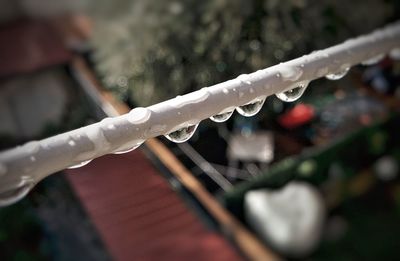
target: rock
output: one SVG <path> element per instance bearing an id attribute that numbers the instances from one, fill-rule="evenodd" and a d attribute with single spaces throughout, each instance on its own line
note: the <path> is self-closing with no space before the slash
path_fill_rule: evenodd
<path id="1" fill-rule="evenodd" d="M 317 245 L 319 241 L 325 217 L 325 206 L 321 195 L 314 187 L 309 184 L 302 182 L 291 182 L 284 187 L 278 190 L 268 189 L 262 189 L 250 191 L 245 195 L 244 205 L 246 221 L 253 230 L 268 244 L 280 252 L 291 257 L 302 257 L 310 253 Z"/>

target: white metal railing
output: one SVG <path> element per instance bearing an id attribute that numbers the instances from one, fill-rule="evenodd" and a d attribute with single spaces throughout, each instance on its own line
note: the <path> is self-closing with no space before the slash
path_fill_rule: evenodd
<path id="1" fill-rule="evenodd" d="M 332 80 L 339 79 L 348 71 L 351 66 L 364 62 L 368 64 L 375 62 L 379 58 L 390 52 L 397 55 L 400 47 L 400 23 L 396 22 L 370 34 L 346 41 L 341 44 L 283 63 L 209 87 L 144 108 L 136 108 L 127 114 L 111 118 L 107 118 L 97 123 L 39 141 L 32 141 L 18 147 L 0 153 L 0 206 L 11 204 L 26 195 L 35 184 L 47 176 L 62 169 L 81 166 L 93 159 L 109 153 L 121 153 L 137 147 L 147 139 L 161 135 L 166 135 L 170 139 L 180 143 L 189 139 L 200 121 L 211 117 L 216 122 L 227 120 L 235 109 L 240 113 L 246 116 L 252 116 L 260 110 L 267 96 L 275 94 L 280 98 L 286 101 L 292 101 L 299 98 L 306 88 L 309 82 L 320 77 L 326 77 Z"/>

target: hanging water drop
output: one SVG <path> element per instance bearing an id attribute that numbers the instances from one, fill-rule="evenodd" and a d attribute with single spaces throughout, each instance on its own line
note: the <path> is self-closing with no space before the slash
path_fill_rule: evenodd
<path id="1" fill-rule="evenodd" d="M 301 83 L 297 83 L 295 87 L 289 90 L 279 93 L 276 94 L 276 97 L 285 102 L 291 102 L 295 101 L 301 97 L 305 91 L 308 85 L 308 83 L 306 82 L 299 82 Z"/>
<path id="2" fill-rule="evenodd" d="M 222 112 L 216 115 L 210 117 L 211 120 L 218 123 L 227 121 L 232 115 L 234 111 L 235 110 L 227 110 L 229 111 Z"/>
<path id="3" fill-rule="evenodd" d="M 326 79 L 331 80 L 338 80 L 342 78 L 347 74 L 350 69 L 350 67 L 346 67 L 346 68 L 342 70 L 335 73 L 325 75 Z"/>
<path id="4" fill-rule="evenodd" d="M 375 56 L 360 63 L 363 64 L 361 65 L 368 66 L 373 65 L 379 63 L 385 56 L 384 54 L 380 54 L 380 55 Z"/>
<path id="5" fill-rule="evenodd" d="M 93 160 L 86 160 L 88 161 L 83 161 L 75 165 L 68 167 L 68 169 L 73 169 L 82 167 L 86 165 L 92 161 Z"/>
<path id="6" fill-rule="evenodd" d="M 123 154 L 128 153 L 136 149 L 136 148 L 140 146 L 140 143 L 138 146 L 134 146 L 127 149 L 118 150 L 118 151 L 112 153 L 115 154 Z"/>
<path id="7" fill-rule="evenodd" d="M 198 124 L 194 125 L 192 125 L 185 127 L 181 128 L 166 135 L 164 136 L 171 141 L 178 143 L 182 143 L 188 140 L 192 137 L 198 126 Z"/>
<path id="8" fill-rule="evenodd" d="M 129 144 L 129 145 L 124 146 L 118 149 L 114 152 L 112 153 L 115 154 L 122 154 L 130 152 L 134 150 L 140 146 L 144 141 L 143 140 L 139 140 Z"/>
<path id="9" fill-rule="evenodd" d="M 257 98 L 257 99 L 247 104 L 240 106 L 236 108 L 237 112 L 243 116 L 248 117 L 250 117 L 256 115 L 261 109 L 265 101 L 265 98 Z"/>
<path id="10" fill-rule="evenodd" d="M 24 176 L 23 175 L 20 182 L 16 184 L 9 186 L 8 185 L 6 189 L 0 191 L 0 207 L 2 207 L 10 205 L 15 203 L 21 199 L 28 194 L 28 192 L 32 189 L 35 184 L 34 180 L 31 178 Z"/>

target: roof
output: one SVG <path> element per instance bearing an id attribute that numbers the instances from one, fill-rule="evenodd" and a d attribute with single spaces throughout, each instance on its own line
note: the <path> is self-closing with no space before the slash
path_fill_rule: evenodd
<path id="1" fill-rule="evenodd" d="M 2 77 L 31 72 L 43 68 L 54 65 L 63 64 L 67 62 L 71 57 L 71 53 L 68 51 L 59 35 L 56 31 L 48 22 L 40 20 L 34 20 L 23 19 L 5 24 L 0 27 L 0 77 Z"/>
<path id="2" fill-rule="evenodd" d="M 133 152 L 121 155 L 108 155 L 95 160 L 95 164 L 89 164 L 79 169 L 67 170 L 69 179 L 111 254 L 117 260 L 160 260 L 160 256 L 164 260 L 238 260 L 242 259 L 222 236 L 215 232 L 207 229 L 204 225 L 187 207 L 155 169 L 139 149 Z"/>

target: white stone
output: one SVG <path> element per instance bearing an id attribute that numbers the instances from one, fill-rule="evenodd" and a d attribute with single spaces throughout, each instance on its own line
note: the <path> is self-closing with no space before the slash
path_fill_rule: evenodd
<path id="1" fill-rule="evenodd" d="M 325 216 L 325 207 L 321 196 L 315 188 L 306 183 L 293 181 L 280 190 L 266 189 L 254 190 L 246 193 L 244 201 L 244 206 L 246 221 L 261 238 L 275 249 L 284 254 L 291 257 L 301 257 L 308 254 L 315 248 L 319 241 Z"/>

